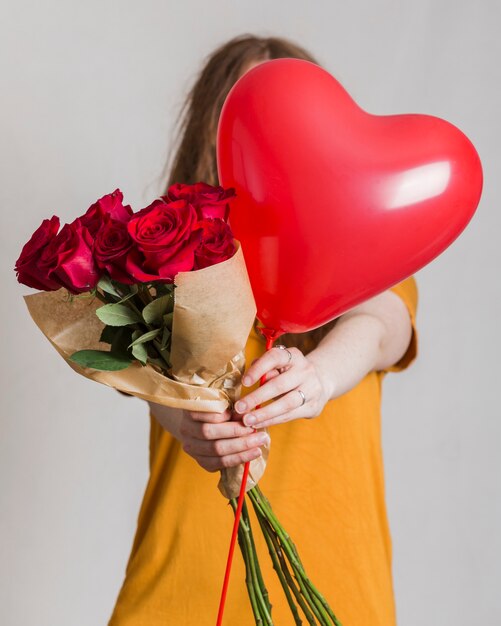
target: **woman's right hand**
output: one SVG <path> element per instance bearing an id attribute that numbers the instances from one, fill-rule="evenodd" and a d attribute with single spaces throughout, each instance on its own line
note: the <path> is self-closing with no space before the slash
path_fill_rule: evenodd
<path id="1" fill-rule="evenodd" d="M 266 432 L 257 431 L 232 418 L 232 414 L 228 410 L 222 413 L 215 413 L 182 411 L 182 415 L 179 423 L 178 436 L 184 451 L 194 458 L 204 469 L 211 472 L 239 465 L 255 459 L 262 455 L 259 447 L 269 443 L 269 436 Z"/>

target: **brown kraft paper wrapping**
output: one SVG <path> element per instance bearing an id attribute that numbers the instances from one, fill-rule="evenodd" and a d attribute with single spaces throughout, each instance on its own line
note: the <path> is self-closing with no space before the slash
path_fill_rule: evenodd
<path id="1" fill-rule="evenodd" d="M 32 318 L 57 351 L 76 372 L 90 379 L 151 402 L 188 411 L 221 412 L 233 404 L 240 395 L 241 379 L 245 366 L 243 350 L 255 318 L 256 309 L 240 245 L 232 258 L 211 267 L 192 272 L 179 272 L 175 279 L 175 299 L 171 355 L 172 378 L 168 378 L 150 365 L 143 366 L 136 361 L 122 371 L 103 371 L 82 367 L 68 359 L 74 352 L 84 349 L 108 350 L 109 346 L 98 341 L 104 326 L 94 312 L 102 303 L 96 298 L 83 296 L 70 299 L 65 289 L 25 296 L 25 301 Z M 243 466 L 222 470 L 218 487 L 226 498 L 237 497 L 240 488 Z M 247 490 L 254 487 L 264 472 L 269 449 L 262 448 L 263 456 L 251 462 Z"/>

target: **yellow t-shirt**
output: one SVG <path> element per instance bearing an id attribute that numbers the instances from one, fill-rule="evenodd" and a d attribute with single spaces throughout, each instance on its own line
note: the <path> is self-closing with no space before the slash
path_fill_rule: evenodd
<path id="1" fill-rule="evenodd" d="M 278 517 L 294 541 L 310 579 L 326 597 L 344 626 L 392 626 L 396 624 L 391 568 L 391 541 L 386 513 L 380 419 L 381 384 L 386 371 L 370 373 L 352 390 L 327 404 L 322 414 L 313 420 L 297 420 L 270 428 L 271 450 L 267 468 L 260 485 Z M 139 515 L 136 533 L 124 580 L 109 626 L 215 626 L 234 513 L 217 489 L 219 473 L 207 473 L 183 450 L 178 442 L 151 417 L 150 475 Z M 245 584 L 245 573 L 238 547 L 235 555 L 223 624 L 230 626 L 255 626 Z M 275 626 L 293 626 L 294 622 L 256 522 L 254 530 L 260 561 L 272 604 L 272 615 Z M 391 288 L 406 303 L 413 325 L 413 337 L 405 355 L 390 371 L 402 370 L 415 358 L 417 349 L 415 323 L 417 292 L 415 281 L 412 277 Z M 246 348 L 248 362 L 264 351 L 264 343 L 253 330 Z"/>

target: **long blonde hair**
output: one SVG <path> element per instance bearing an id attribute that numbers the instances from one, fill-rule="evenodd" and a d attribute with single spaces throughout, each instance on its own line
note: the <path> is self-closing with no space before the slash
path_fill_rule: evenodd
<path id="1" fill-rule="evenodd" d="M 178 118 L 178 128 L 169 167 L 169 173 L 166 190 L 171 184 L 179 182 L 190 184 L 201 181 L 214 185 L 218 184 L 216 152 L 216 137 L 218 121 L 223 104 L 230 89 L 250 64 L 257 62 L 279 58 L 295 58 L 307 60 L 319 65 L 318 61 L 306 50 L 293 42 L 277 37 L 258 37 L 247 33 L 236 37 L 219 47 L 206 58 L 205 63 L 198 77 L 186 98 Z M 306 352 L 312 349 L 330 329 L 334 321 L 320 328 L 306 333 L 285 335 L 279 340 L 289 346 L 295 346 Z"/>

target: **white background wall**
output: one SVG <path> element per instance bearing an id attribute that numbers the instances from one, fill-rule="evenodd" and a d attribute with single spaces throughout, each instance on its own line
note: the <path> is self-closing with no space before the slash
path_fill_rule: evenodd
<path id="1" fill-rule="evenodd" d="M 205 55 L 226 39 L 243 32 L 290 37 L 310 49 L 366 110 L 376 113 L 422 112 L 441 116 L 458 125 L 474 142 L 484 163 L 485 190 L 477 216 L 453 247 L 417 276 L 420 290 L 420 359 L 407 373 L 387 377 L 384 394 L 384 437 L 388 504 L 394 544 L 394 567 L 399 623 L 404 626 L 495 626 L 501 623 L 501 536 L 499 368 L 498 364 L 500 303 L 499 282 L 500 122 L 501 5 L 498 0 L 367 0 L 304 2 L 298 0 L 122 1 L 3 0 L 0 10 L 1 115 L 0 120 L 2 322 L 0 449 L 0 624 L 7 626 L 98 626 L 106 624 L 123 576 L 147 473 L 148 420 L 144 405 L 73 374 L 29 319 L 12 268 L 21 246 L 44 217 L 56 213 L 69 222 L 99 196 L 120 186 L 127 200 L 139 209 L 158 194 L 174 117 Z"/>

